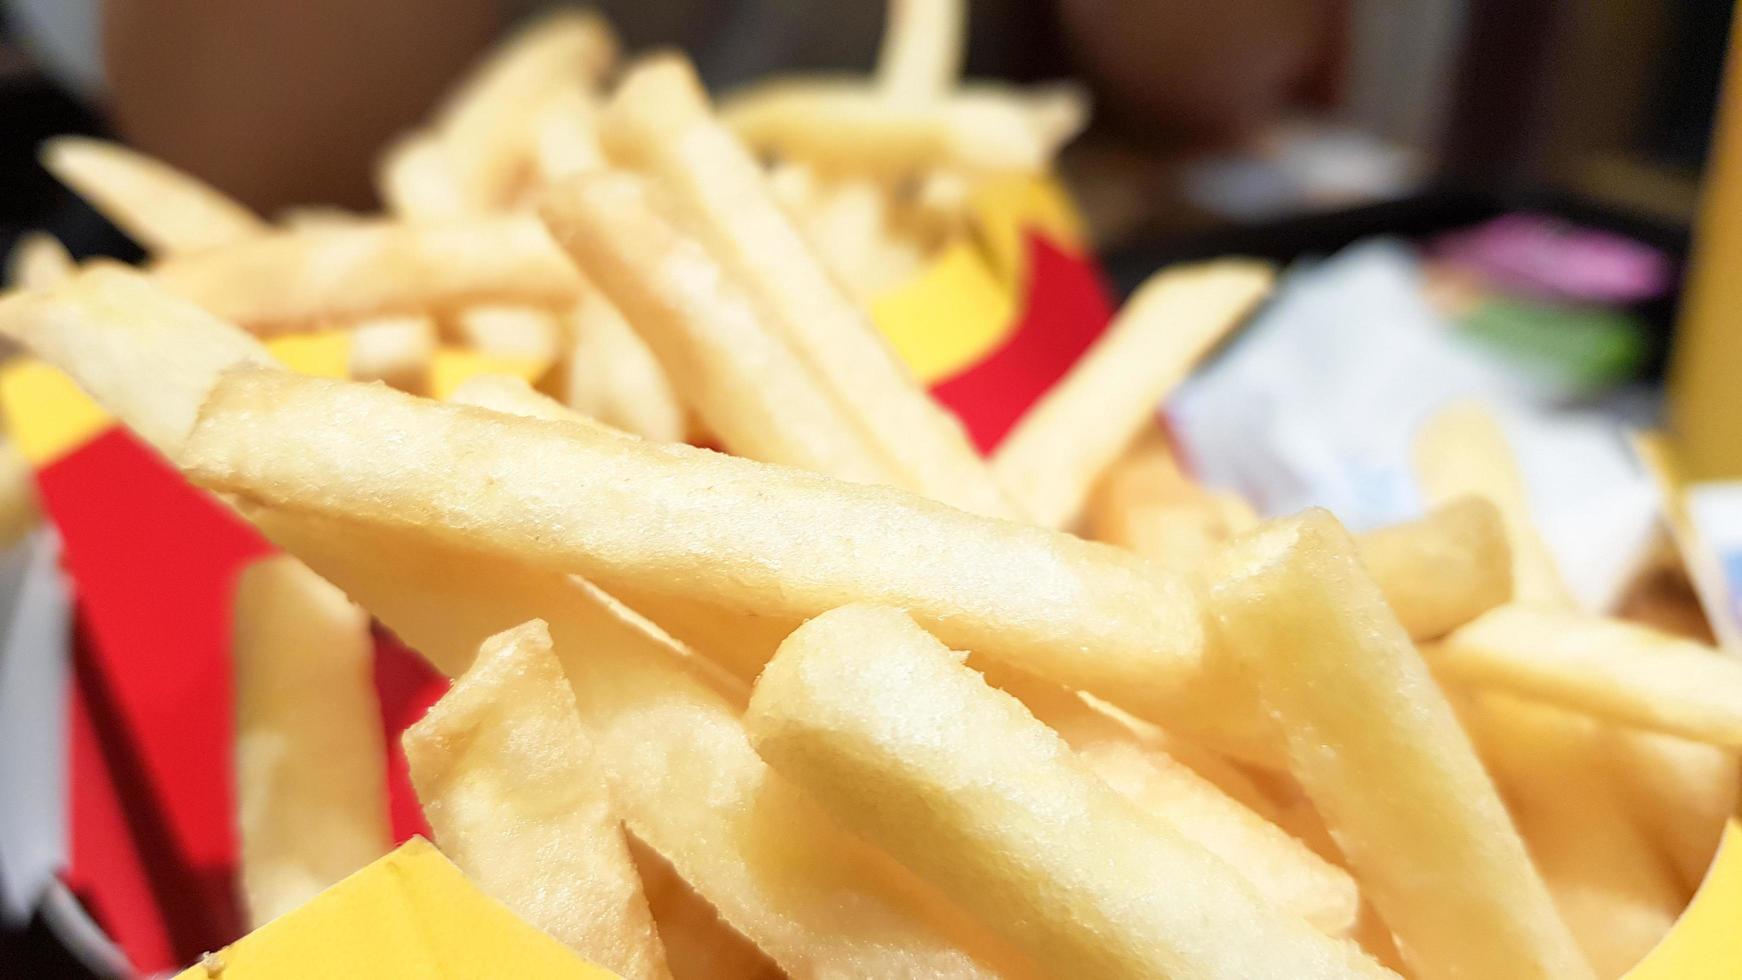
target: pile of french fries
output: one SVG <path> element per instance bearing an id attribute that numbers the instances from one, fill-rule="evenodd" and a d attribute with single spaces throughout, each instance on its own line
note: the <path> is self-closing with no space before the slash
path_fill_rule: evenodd
<path id="1" fill-rule="evenodd" d="M 978 175 L 1041 168 L 1081 115 L 1069 97 L 959 86 L 961 3 L 897 1 L 876 78 L 771 82 L 714 109 L 681 56 L 660 54 L 622 66 L 602 20 L 559 14 L 512 39 L 381 164 L 385 218 L 305 211 L 271 225 L 192 180 L 106 143 L 53 142 L 48 164 L 153 253 L 145 269 L 72 262 L 39 237 L 13 263 L 17 287 L 0 302 L 0 332 L 54 367 L 284 550 L 241 576 L 235 626 L 242 893 L 259 925 L 387 850 L 379 711 L 369 688 L 370 619 L 392 630 L 455 683 L 402 741 L 436 843 L 488 893 L 586 957 L 627 977 L 1618 977 L 1667 931 L 1700 881 L 1736 799 L 1742 734 L 1742 665 L 1697 642 L 1575 610 L 1535 529 L 1504 437 L 1479 406 L 1452 406 L 1421 431 L 1416 470 L 1433 509 L 1418 521 L 1352 536 L 1322 510 L 1262 522 L 1244 501 L 1193 484 L 1152 422 L 1156 406 L 1268 293 L 1271 269 L 1235 259 L 1160 271 L 1134 295 L 1105 334 L 986 460 L 880 340 L 831 231 L 841 199 L 876 200 L 875 242 L 921 261 Z M 279 367 L 262 338 L 337 328 L 352 336 L 351 380 L 310 378 Z M 486 371 L 432 398 L 428 361 L 443 342 L 546 368 L 528 378 Z"/>

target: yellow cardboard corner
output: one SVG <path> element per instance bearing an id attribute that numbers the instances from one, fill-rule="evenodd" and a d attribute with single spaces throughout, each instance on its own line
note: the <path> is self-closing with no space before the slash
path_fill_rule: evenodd
<path id="1" fill-rule="evenodd" d="M 976 188 L 970 201 L 970 210 L 994 272 L 1007 284 L 1016 283 L 1026 261 L 1025 248 L 1026 234 L 1032 230 L 1067 250 L 1083 251 L 1087 239 L 1085 225 L 1068 192 L 1055 178 L 1014 175 L 988 180 Z"/>
<path id="2" fill-rule="evenodd" d="M 871 305 L 872 319 L 918 380 L 926 384 L 948 377 L 978 362 L 1006 338 L 1014 325 L 1015 303 L 1012 296 L 993 274 L 978 252 L 964 241 L 945 248 L 917 277 L 877 297 Z"/>
<path id="3" fill-rule="evenodd" d="M 417 838 L 332 886 L 297 909 L 278 918 L 179 974 L 177 980 L 308 980 L 345 977 L 411 977 L 444 980 L 485 977 L 532 977 L 574 980 L 607 980 L 618 975 L 586 961 L 485 895 L 427 841 Z"/>
<path id="4" fill-rule="evenodd" d="M 331 330 L 322 332 L 286 335 L 270 339 L 266 343 L 269 352 L 287 367 L 296 372 L 317 377 L 341 379 L 348 377 L 353 334 L 347 330 Z"/>
<path id="5" fill-rule="evenodd" d="M 22 455 L 33 468 L 40 469 L 78 448 L 112 426 L 111 418 L 66 375 L 50 365 L 32 358 L 18 358 L 0 370 L 0 412 L 4 415 L 7 431 Z"/>
<path id="6" fill-rule="evenodd" d="M 534 385 L 552 366 L 549 361 L 491 355 L 468 349 L 443 346 L 436 351 L 431 361 L 429 387 L 430 394 L 437 400 L 447 400 L 458 387 L 470 378 L 483 374 L 505 374 L 519 377 Z"/>
<path id="7" fill-rule="evenodd" d="M 1742 821 L 1733 818 L 1726 826 L 1720 848 L 1702 886 L 1667 936 L 1632 970 L 1625 975 L 1625 980 L 1721 980 L 1742 975 Z"/>

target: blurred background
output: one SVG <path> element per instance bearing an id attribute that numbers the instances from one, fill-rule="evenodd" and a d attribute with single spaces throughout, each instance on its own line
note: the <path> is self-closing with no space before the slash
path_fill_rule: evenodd
<path id="1" fill-rule="evenodd" d="M 1058 162 L 1114 289 L 1125 293 L 1161 264 L 1237 252 L 1302 267 L 1328 256 L 1319 283 L 1366 317 L 1335 352 L 1355 364 L 1388 317 L 1420 311 L 1382 303 L 1384 283 L 1405 282 L 1437 316 L 1534 371 L 1529 403 L 1593 408 L 1612 422 L 1656 423 L 1730 32 L 1731 4 L 1715 0 L 1166 0 L 972 0 L 967 76 L 1025 82 L 1077 78 L 1094 94 L 1094 119 Z M 113 136 L 199 176 L 266 214 L 309 203 L 373 209 L 373 166 L 386 142 L 417 123 L 479 52 L 542 4 L 501 0 L 228 0 L 0 0 L 0 255 L 29 228 L 49 229 L 76 255 L 139 258 L 139 249 L 37 165 L 37 143 L 62 132 Z M 715 93 L 779 72 L 868 71 L 877 55 L 884 0 L 608 0 L 600 3 L 631 52 L 664 45 L 686 49 Z M 1398 508 L 1373 482 L 1312 477 L 1304 463 L 1288 479 L 1238 487 L 1272 511 L 1312 498 L 1359 522 L 1393 519 Z M 1236 400 L 1251 391 L 1211 372 L 1184 392 L 1175 419 L 1188 445 L 1240 445 Z M 1635 519 L 1635 498 L 1595 501 L 1563 488 L 1567 560 L 1586 538 L 1613 549 Z M 0 932 L 0 975 L 78 975 L 35 923 L 28 933 Z M 1537 469 L 1564 467 L 1589 484 L 1606 463 L 1558 435 L 1541 443 Z M 1635 566 L 1576 585 L 1595 604 L 1616 605 Z M 1273 308 L 1270 321 L 1307 322 L 1313 313 L 1311 290 L 1299 284 Z M 1198 456 L 1206 482 L 1238 483 L 1244 460 Z M 1273 414 L 1245 420 L 1262 430 L 1296 397 L 1309 405 L 1320 390 L 1276 391 Z M 1600 265 L 1617 273 L 1595 280 L 1579 275 Z"/>

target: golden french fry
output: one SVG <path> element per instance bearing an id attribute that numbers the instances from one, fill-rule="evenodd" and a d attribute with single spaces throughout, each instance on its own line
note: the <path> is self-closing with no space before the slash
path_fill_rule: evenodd
<path id="1" fill-rule="evenodd" d="M 1532 520 L 1526 487 L 1499 424 L 1483 406 L 1474 402 L 1458 402 L 1441 410 L 1417 432 L 1414 455 L 1417 480 L 1430 504 L 1441 504 L 1466 494 L 1486 498 L 1499 508 L 1511 554 L 1513 599 L 1523 602 L 1568 607 L 1574 604 L 1552 555 Z"/>
<path id="2" fill-rule="evenodd" d="M 1731 749 L 1742 749 L 1742 663 L 1704 645 L 1657 632 L 1646 627 L 1565 610 L 1513 605 L 1496 608 L 1446 637 L 1431 658 L 1436 671 L 1462 683 L 1503 690 L 1635 726 Z"/>
<path id="3" fill-rule="evenodd" d="M 659 211 L 652 188 L 628 173 L 610 172 L 580 176 L 547 194 L 541 212 L 560 243 L 645 339 L 667 373 L 729 450 L 741 456 L 811 469 L 858 483 L 896 483 L 890 468 L 790 349 L 765 326 L 755 305 L 699 243 L 685 235 Z"/>
<path id="4" fill-rule="evenodd" d="M 5 269 L 5 283 L 8 287 L 22 289 L 45 289 L 64 281 L 76 274 L 77 264 L 63 244 L 51 234 L 41 231 L 31 231 L 19 237 L 7 258 Z"/>
<path id="5" fill-rule="evenodd" d="M 1546 706 L 1488 694 L 1473 701 L 1469 726 L 1490 769 L 1507 799 L 1520 831 L 1567 924 L 1600 977 L 1620 977 L 1667 933 L 1687 900 L 1649 836 L 1634 822 L 1616 791 L 1604 758 L 1609 746 L 1596 722 Z"/>
<path id="6" fill-rule="evenodd" d="M 879 90 L 889 98 L 918 101 L 933 100 L 947 95 L 960 77 L 966 45 L 966 0 L 888 0 L 883 34 L 877 59 L 876 80 Z"/>
<path id="7" fill-rule="evenodd" d="M 1453 498 L 1421 519 L 1363 533 L 1357 538 L 1360 557 L 1402 625 L 1416 641 L 1435 639 L 1508 600 L 1512 593 L 1512 565 L 1500 512 L 1487 500 L 1477 497 Z"/>
<path id="8" fill-rule="evenodd" d="M 668 861 L 631 835 L 629 839 L 630 851 L 643 883 L 673 980 L 780 980 L 786 975 L 752 943 L 723 922 L 713 907 L 682 879 Z"/>
<path id="9" fill-rule="evenodd" d="M 620 429 L 657 442 L 682 442 L 687 434 L 687 414 L 677 392 L 651 350 L 612 303 L 596 289 L 584 289 L 566 317 L 569 342 L 556 384 L 562 403 L 583 414 Z"/>
<path id="10" fill-rule="evenodd" d="M 1261 898 L 1226 864 L 1135 807 L 1075 760 L 1062 740 L 1010 697 L 999 693 L 899 610 L 849 605 L 814 618 L 788 638 L 758 681 L 744 722 L 760 755 L 822 804 L 840 822 L 885 849 L 1032 958 L 1045 976 L 1349 977 L 1390 975 L 1348 942 L 1330 939 Z"/>
<path id="11" fill-rule="evenodd" d="M 542 106 L 534 123 L 534 169 L 539 182 L 548 184 L 576 174 L 604 168 L 607 163 L 596 131 L 598 107 L 595 99 L 585 89 L 573 88 L 556 93 Z"/>
<path id="12" fill-rule="evenodd" d="M 435 133 L 417 132 L 397 140 L 382 156 L 376 173 L 379 194 L 388 212 L 403 220 L 417 222 L 440 221 L 458 219 L 479 211 L 468 198 L 460 182 L 446 145 Z"/>
<path id="13" fill-rule="evenodd" d="M 169 295 L 148 278 L 118 265 L 88 268 L 70 281 L 45 291 L 20 295 L 0 302 L 0 333 L 14 338 L 38 356 L 68 374 L 86 393 L 172 460 L 192 427 L 201 401 L 224 368 L 243 363 L 270 366 L 275 363 L 260 342 L 179 297 Z"/>
<path id="14" fill-rule="evenodd" d="M 941 168 L 973 173 L 1039 173 L 1046 169 L 1056 148 L 1048 144 L 1028 105 L 1020 98 L 1004 91 L 959 90 L 932 101 L 893 100 L 861 81 L 826 78 L 763 83 L 734 94 L 722 107 L 724 120 L 747 142 L 760 151 L 806 161 L 823 168 L 900 176 Z"/>
<path id="15" fill-rule="evenodd" d="M 1578 977 L 1591 975 L 1459 723 L 1413 644 L 1356 558 L 1354 542 L 1328 513 L 1310 511 L 1262 527 L 1233 542 L 1210 578 L 1210 610 L 1221 644 L 1246 667 L 1246 676 L 1280 724 L 1292 767 L 1418 977 Z"/>
<path id="16" fill-rule="evenodd" d="M 1132 550 L 1174 570 L 1194 571 L 1202 567 L 1231 536 L 1258 523 L 1251 507 L 1234 495 L 1216 493 L 1196 484 L 1182 469 L 1160 428 L 1152 426 L 1099 479 L 1084 509 L 1084 536 Z"/>
<path id="17" fill-rule="evenodd" d="M 1091 112 L 1091 101 L 1088 91 L 1080 82 L 1066 81 L 1032 87 L 1022 91 L 1020 95 L 1029 108 L 1032 121 L 1044 144 L 1056 151 L 1076 137 L 1087 126 Z"/>
<path id="18" fill-rule="evenodd" d="M 1646 828 L 1668 856 L 1684 887 L 1696 889 L 1706 876 L 1728 818 L 1737 811 L 1742 788 L 1742 769 L 1734 752 L 1664 734 L 1634 730 L 1607 732 L 1614 774 L 1636 821 Z"/>
<path id="19" fill-rule="evenodd" d="M 484 303 L 458 309 L 451 317 L 451 331 L 467 346 L 486 354 L 549 365 L 555 361 L 561 343 L 562 327 L 556 315 L 547 309 L 535 306 L 495 303 Z"/>
<path id="20" fill-rule="evenodd" d="M 705 246 L 766 311 L 769 326 L 815 375 L 855 426 L 902 477 L 892 481 L 958 508 L 1000 517 L 1015 515 L 959 424 L 922 389 L 862 310 L 844 295 L 772 197 L 760 166 L 738 140 L 712 117 L 699 81 L 682 58 L 667 57 L 640 64 L 624 81 L 603 120 L 607 149 L 654 174 Z M 864 198 L 880 205 L 882 195 L 868 186 Z"/>
<path id="21" fill-rule="evenodd" d="M 1105 334 L 1081 357 L 1068 374 L 1031 407 L 994 452 L 993 471 L 1026 514 L 1047 527 L 1067 527 L 1076 521 L 1096 481 L 1150 422 L 1168 392 L 1268 294 L 1274 273 L 1267 264 L 1242 260 L 1223 260 L 1168 269 L 1152 276 L 1125 305 Z"/>
<path id="22" fill-rule="evenodd" d="M 990 977 L 1000 973 L 1009 956 L 956 912 L 941 905 L 904 871 L 842 831 L 756 757 L 740 722 L 742 690 L 722 692 L 718 676 L 627 618 L 580 579 L 527 566 L 517 560 L 453 549 L 425 531 L 338 522 L 280 510 L 251 513 L 267 536 L 341 585 L 407 643 L 448 674 L 465 670 L 481 639 L 532 617 L 546 619 L 583 723 L 630 831 L 663 857 L 738 930 L 793 975 Z"/>
<path id="23" fill-rule="evenodd" d="M 1233 868 L 1267 901 L 1330 934 L 1345 934 L 1354 926 L 1359 899 L 1356 884 L 1345 871 L 1328 863 L 1266 818 L 1274 809 L 1267 800 L 1258 803 L 1267 813 L 1262 816 L 1167 751 L 1177 740 L 1160 744 L 1140 737 L 1125 725 L 1061 686 L 996 665 L 978 666 L 989 684 L 1020 700 L 1033 716 L 1054 731 L 1075 751 L 1079 762 L 1124 796 Z"/>
<path id="24" fill-rule="evenodd" d="M 1015 515 L 958 423 L 920 387 L 865 314 L 843 293 L 772 197 L 760 166 L 743 145 L 711 115 L 704 93 L 688 64 L 675 57 L 647 61 L 631 72 L 608 108 L 602 131 L 609 151 L 655 175 L 678 211 L 712 254 L 766 311 L 766 324 L 814 374 L 857 432 L 901 477 L 893 482 L 961 508 L 995 516 Z M 626 306 L 631 321 L 644 331 L 649 328 Z"/>
<path id="25" fill-rule="evenodd" d="M 484 640 L 472 665 L 430 710 L 401 736 L 411 777 L 438 845 L 481 889 L 531 924 L 627 980 L 671 977 L 602 767 L 577 715 L 575 698 L 554 655 L 547 624 L 534 620 Z"/>
<path id="26" fill-rule="evenodd" d="M 0 437 L 0 551 L 8 550 L 34 528 L 40 520 L 34 471 L 10 439 Z"/>
<path id="27" fill-rule="evenodd" d="M 373 224 L 351 228 L 276 233 L 234 245 L 167 259 L 152 267 L 153 278 L 166 288 L 233 322 L 264 333 L 297 330 L 384 313 L 448 311 L 479 302 L 511 302 L 560 308 L 574 299 L 580 278 L 535 217 L 513 216 L 413 225 Z"/>
<path id="28" fill-rule="evenodd" d="M 267 503 L 401 526 L 430 523 L 448 541 L 585 576 L 659 622 L 631 593 L 706 601 L 725 610 L 797 621 L 850 601 L 876 601 L 905 608 L 949 642 L 1094 694 L 1190 735 L 1181 723 L 1206 722 L 1223 731 L 1247 721 L 1238 703 L 1192 704 L 1205 667 L 1200 608 L 1189 584 L 1129 553 L 1053 531 L 966 514 L 891 488 L 864 486 L 688 447 L 628 440 L 571 424 L 521 419 L 415 399 L 383 387 L 262 372 L 231 372 L 209 401 L 183 462 L 197 482 Z M 339 420 L 365 417 L 368 426 L 343 425 Z"/>
<path id="29" fill-rule="evenodd" d="M 799 222 L 814 204 L 819 190 L 819 182 L 815 171 L 806 164 L 796 161 L 778 161 L 769 168 L 767 174 L 767 187 L 770 194 L 795 222 Z"/>
<path id="30" fill-rule="evenodd" d="M 238 580 L 233 621 L 236 745 L 234 758 L 240 846 L 240 883 L 250 929 L 300 906 L 332 884 L 386 853 L 392 844 L 386 807 L 384 731 L 373 681 L 373 646 L 368 617 L 340 592 L 294 558 L 280 555 L 259 560 L 244 570 Z"/>
<path id="31" fill-rule="evenodd" d="M 270 229 L 259 216 L 213 187 L 169 165 L 112 142 L 87 137 L 63 136 L 45 141 L 38 156 L 44 168 L 94 206 L 145 249 L 156 254 L 184 253 L 237 242 L 265 234 Z"/>
<path id="32" fill-rule="evenodd" d="M 380 380 L 406 391 L 421 391 L 425 384 L 437 344 L 437 332 L 434 320 L 427 315 L 403 314 L 371 317 L 356 322 L 350 330 L 349 376 L 359 380 Z"/>
<path id="33" fill-rule="evenodd" d="M 595 10 L 557 9 L 522 28 L 461 81 L 436 112 L 436 127 L 467 201 L 477 210 L 504 207 L 516 182 L 522 178 L 533 155 L 539 114 L 553 94 L 577 85 L 596 87 L 615 63 L 619 45 L 607 22 Z"/>

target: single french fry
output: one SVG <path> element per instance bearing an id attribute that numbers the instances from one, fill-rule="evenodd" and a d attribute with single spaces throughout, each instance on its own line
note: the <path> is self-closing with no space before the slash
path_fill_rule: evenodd
<path id="1" fill-rule="evenodd" d="M 598 109 L 596 99 L 584 89 L 572 88 L 555 93 L 540 109 L 534 124 L 534 168 L 539 182 L 549 184 L 576 174 L 604 168 L 607 163 L 596 132 Z"/>
<path id="2" fill-rule="evenodd" d="M 1033 87 L 1023 90 L 1021 94 L 1029 109 L 1032 121 L 1044 144 L 1056 151 L 1076 137 L 1087 126 L 1091 112 L 1091 100 L 1087 90 L 1080 82 L 1066 81 Z"/>
<path id="3" fill-rule="evenodd" d="M 348 374 L 358 380 L 379 380 L 406 391 L 420 392 L 424 387 L 437 344 L 437 332 L 434 320 L 427 315 L 404 314 L 370 317 L 356 322 L 350 331 L 351 344 Z"/>
<path id="4" fill-rule="evenodd" d="M 446 144 L 433 133 L 416 132 L 398 140 L 383 154 L 378 166 L 377 181 L 380 196 L 389 213 L 403 220 L 417 222 L 453 220 L 482 211 L 470 201 L 458 178 Z"/>
<path id="5" fill-rule="evenodd" d="M 0 551 L 8 550 L 38 525 L 40 519 L 34 471 L 10 439 L 0 437 Z"/>
<path id="6" fill-rule="evenodd" d="M 1527 490 L 1499 424 L 1483 406 L 1474 402 L 1459 402 L 1442 409 L 1417 432 L 1414 452 L 1416 477 L 1429 503 L 1440 504 L 1466 494 L 1486 498 L 1500 510 L 1513 562 L 1512 584 L 1514 601 L 1566 607 L 1574 604 L 1553 557 L 1532 520 Z"/>
<path id="7" fill-rule="evenodd" d="M 1706 876 L 1729 817 L 1737 812 L 1742 788 L 1742 772 L 1736 752 L 1655 732 L 1610 729 L 1607 733 L 1613 773 L 1636 821 L 1649 830 L 1670 861 L 1684 887 L 1696 889 Z"/>
<path id="8" fill-rule="evenodd" d="M 1493 775 L 1505 795 L 1535 863 L 1547 883 L 1562 916 L 1600 977 L 1621 977 L 1669 931 L 1687 899 L 1645 830 L 1634 822 L 1607 769 L 1607 742 L 1595 721 L 1543 705 L 1488 695 L 1474 699 L 1469 726 Z"/>
<path id="9" fill-rule="evenodd" d="M 191 428 L 202 400 L 223 369 L 241 363 L 270 366 L 276 362 L 258 341 L 185 300 L 166 293 L 148 278 L 121 266 L 89 268 L 72 279 L 48 290 L 15 296 L 0 303 L 0 334 L 12 337 L 41 358 L 68 374 L 82 389 L 161 452 L 173 459 Z"/>
<path id="10" fill-rule="evenodd" d="M 384 733 L 373 681 L 373 646 L 368 617 L 341 592 L 292 557 L 279 555 L 263 559 L 244 569 L 237 583 L 233 623 L 236 743 L 234 758 L 240 846 L 240 884 L 250 930 L 301 905 L 332 884 L 386 853 L 392 846 L 386 803 Z"/>
<path id="11" fill-rule="evenodd" d="M 1630 725 L 1731 749 L 1742 749 L 1742 663 L 1706 646 L 1625 622 L 1550 608 L 1511 605 L 1498 608 L 1448 635 L 1431 657 L 1435 670 L 1462 683 L 1504 690 Z"/>
<path id="12" fill-rule="evenodd" d="M 941 168 L 973 173 L 1040 173 L 1049 165 L 1055 147 L 1048 144 L 1027 103 L 1006 91 L 958 90 L 936 100 L 908 101 L 889 99 L 877 89 L 857 80 L 823 79 L 769 81 L 734 94 L 722 107 L 723 118 L 745 141 L 760 151 L 807 161 L 822 168 L 900 176 Z"/>
<path id="13" fill-rule="evenodd" d="M 643 885 L 674 980 L 780 980 L 786 975 L 751 942 L 722 921 L 714 908 L 682 879 L 667 860 L 631 835 L 629 839 L 630 851 Z"/>
<path id="14" fill-rule="evenodd" d="M 884 95 L 895 99 L 925 101 L 943 97 L 955 86 L 961 73 L 966 44 L 966 0 L 888 0 L 876 71 L 877 86 Z"/>
<path id="15" fill-rule="evenodd" d="M 622 439 L 573 424 L 520 419 L 412 398 L 387 388 L 264 372 L 232 372 L 210 399 L 183 462 L 198 483 L 271 504 L 401 526 L 426 523 L 447 541 L 582 575 L 633 604 L 631 592 L 709 602 L 723 609 L 797 621 L 850 601 L 875 601 L 904 608 L 952 644 L 1089 692 L 1194 737 L 1181 723 L 1202 722 L 1221 732 L 1248 721 L 1239 703 L 1194 697 L 1206 673 L 1200 608 L 1189 584 L 1122 550 L 1039 528 L 970 515 L 892 488 L 864 486 L 688 447 Z M 369 425 L 345 425 L 341 420 L 367 417 Z"/>
<path id="16" fill-rule="evenodd" d="M 1177 571 L 1194 571 L 1203 566 L 1229 537 L 1258 523 L 1250 505 L 1232 495 L 1212 492 L 1194 482 L 1179 464 L 1164 432 L 1157 426 L 1151 426 L 1100 476 L 1085 506 L 1083 521 L 1085 536 L 1129 549 Z"/>
<path id="17" fill-rule="evenodd" d="M 535 619 L 485 640 L 471 666 L 430 710 L 401 736 L 411 777 L 439 847 L 484 891 L 531 924 L 627 980 L 672 976 L 601 765 L 577 715 L 575 698 L 554 655 L 547 624 Z"/>
<path id="18" fill-rule="evenodd" d="M 993 516 L 1015 515 L 959 424 L 920 387 L 865 314 L 840 289 L 770 193 L 760 167 L 744 146 L 711 115 L 706 97 L 688 64 L 676 57 L 646 61 L 629 74 L 607 110 L 602 130 L 608 151 L 655 175 L 678 211 L 710 251 L 766 311 L 766 325 L 782 339 L 818 379 L 855 428 L 898 473 L 896 483 L 958 507 Z"/>
<path id="19" fill-rule="evenodd" d="M 5 269 L 5 283 L 9 288 L 26 289 L 44 289 L 65 281 L 77 272 L 77 264 L 63 244 L 51 234 L 41 231 L 32 231 L 19 236 L 7 258 Z"/>
<path id="20" fill-rule="evenodd" d="M 252 238 L 269 231 L 265 222 L 244 206 L 209 185 L 158 160 L 106 140 L 63 135 L 44 142 L 39 155 L 43 167 L 93 205 L 146 250 L 158 255 L 196 251 Z"/>
<path id="21" fill-rule="evenodd" d="M 580 285 L 577 273 L 537 220 L 529 215 L 412 225 L 374 224 L 352 228 L 276 233 L 234 245 L 168 259 L 153 266 L 152 275 L 162 286 L 219 316 L 261 333 L 296 331 L 382 313 L 445 312 L 479 302 L 510 302 L 559 308 L 572 301 Z"/>
<path id="22" fill-rule="evenodd" d="M 744 722 L 761 757 L 823 804 L 836 819 L 889 852 L 1032 958 L 1045 976 L 1357 977 L 1390 975 L 1348 942 L 1331 939 L 1265 901 L 1226 864 L 1134 806 L 1074 759 L 1065 743 L 1011 697 L 998 692 L 898 609 L 848 605 L 813 619 L 789 637 L 757 683 Z"/>
<path id="23" fill-rule="evenodd" d="M 1436 639 L 1508 600 L 1512 592 L 1512 567 L 1501 513 L 1486 499 L 1465 496 L 1446 502 L 1421 519 L 1367 532 L 1357 538 L 1360 557 L 1402 625 L 1416 641 Z"/>
<path id="24" fill-rule="evenodd" d="M 562 402 L 574 410 L 612 426 L 657 442 L 683 442 L 688 429 L 686 409 L 657 358 L 609 299 L 595 289 L 585 289 L 565 317 L 568 345 L 556 384 Z"/>
<path id="25" fill-rule="evenodd" d="M 640 64 L 624 81 L 603 120 L 607 148 L 655 174 L 707 248 L 768 312 L 768 324 L 800 357 L 858 429 L 902 477 L 894 482 L 951 505 L 1002 518 L 1014 513 L 957 421 L 923 391 L 860 308 L 844 295 L 769 192 L 760 164 L 712 115 L 700 83 L 683 59 L 667 57 Z M 882 198 L 870 187 L 873 203 Z"/>
<path id="26" fill-rule="evenodd" d="M 450 323 L 453 334 L 468 347 L 490 355 L 545 364 L 554 363 L 559 350 L 563 331 L 556 314 L 547 309 L 535 306 L 497 303 L 480 303 L 453 312 Z"/>
<path id="27" fill-rule="evenodd" d="M 1245 667 L 1248 679 L 1280 723 L 1293 771 L 1319 811 L 1373 904 L 1391 928 L 1410 967 L 1420 977 L 1579 977 L 1591 974 L 1460 725 L 1413 644 L 1358 561 L 1353 540 L 1323 511 L 1310 511 L 1262 527 L 1234 541 L 1211 575 L 1210 610 L 1220 641 Z"/>
<path id="28" fill-rule="evenodd" d="M 560 243 L 646 340 L 670 378 L 731 452 L 745 457 L 806 468 L 858 483 L 897 483 L 892 470 L 789 348 L 765 326 L 755 305 L 699 243 L 683 234 L 659 209 L 652 188 L 641 179 L 620 171 L 581 176 L 552 190 L 540 211 Z"/>
<path id="29" fill-rule="evenodd" d="M 743 690 L 723 691 L 716 674 L 629 619 L 583 581 L 504 558 L 454 549 L 426 531 L 329 520 L 283 510 L 250 513 L 268 537 L 332 579 L 440 670 L 452 674 L 465 670 L 483 638 L 531 618 L 545 618 L 585 728 L 630 832 L 666 859 L 734 927 L 793 975 L 990 977 L 1002 973 L 1010 955 L 884 857 L 841 831 L 757 757 L 740 723 Z"/>
<path id="30" fill-rule="evenodd" d="M 1164 270 L 1143 283 L 1106 331 L 1059 382 L 1031 407 L 993 454 L 993 470 L 1024 512 L 1046 527 L 1068 527 L 1076 521 L 1096 481 L 1148 424 L 1169 391 L 1268 294 L 1274 274 L 1267 264 L 1240 260 L 1219 261 Z"/>
<path id="31" fill-rule="evenodd" d="M 605 19 L 595 11 L 562 8 L 527 24 L 463 79 L 437 110 L 435 123 L 465 197 L 475 209 L 485 210 L 503 207 L 533 155 L 539 114 L 551 95 L 575 85 L 597 86 L 616 61 L 619 44 Z"/>
<path id="32" fill-rule="evenodd" d="M 1359 897 L 1355 881 L 1341 868 L 1331 865 L 1266 818 L 1275 809 L 1264 800 L 1258 803 L 1267 813 L 1263 816 L 1169 753 L 1178 740 L 1163 742 L 1141 738 L 1124 724 L 1056 684 L 993 664 L 976 665 L 990 685 L 1018 699 L 1033 716 L 1058 734 L 1075 752 L 1079 762 L 1124 796 L 1233 868 L 1267 901 L 1332 935 L 1346 934 L 1355 924 Z"/>

